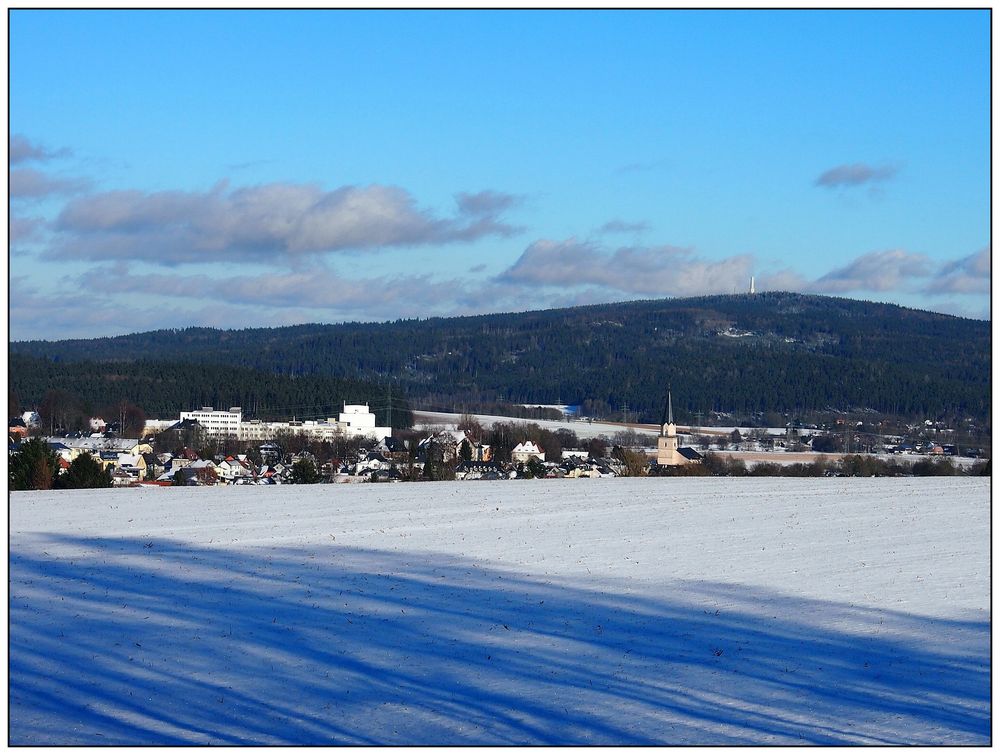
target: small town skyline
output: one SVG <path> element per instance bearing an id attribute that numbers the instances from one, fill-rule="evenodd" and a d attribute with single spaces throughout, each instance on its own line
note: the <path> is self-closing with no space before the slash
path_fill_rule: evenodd
<path id="1" fill-rule="evenodd" d="M 229 328 L 522 311 L 589 303 L 738 292 L 785 290 L 872 300 L 981 319 L 989 318 L 990 10 L 720 11 L 84 11 L 17 9 L 10 12 L 10 165 L 9 334 L 12 340 L 86 338 L 196 325 Z"/>
<path id="2" fill-rule="evenodd" d="M 99 417 L 90 417 L 88 430 L 45 432 L 43 417 L 31 410 L 10 421 L 14 489 L 129 486 L 248 485 L 515 479 L 523 478 L 570 479 L 662 475 L 871 476 L 980 474 L 988 468 L 981 449 L 961 444 L 962 433 L 940 421 L 895 425 L 884 435 L 882 423 L 836 421 L 819 425 L 791 421 L 784 427 L 685 427 L 675 425 L 669 392 L 663 419 L 657 426 L 597 421 L 565 411 L 559 421 L 461 414 L 419 413 L 419 420 L 404 428 L 380 427 L 368 404 L 343 404 L 343 413 L 322 421 L 263 422 L 243 417 L 241 407 L 181 410 L 176 420 L 144 419 L 140 410 L 109 424 Z M 29 472 L 48 461 L 45 473 Z"/>

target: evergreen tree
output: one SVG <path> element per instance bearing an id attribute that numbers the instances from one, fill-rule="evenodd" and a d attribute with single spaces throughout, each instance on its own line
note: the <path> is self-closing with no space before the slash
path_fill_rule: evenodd
<path id="1" fill-rule="evenodd" d="M 50 490 L 54 485 L 59 467 L 57 455 L 52 451 L 46 442 L 40 439 L 30 439 L 20 444 L 18 451 L 9 459 L 9 485 L 11 490 Z"/>
<path id="2" fill-rule="evenodd" d="M 71 462 L 68 470 L 56 479 L 56 487 L 66 489 L 97 488 L 109 488 L 112 484 L 110 472 L 102 467 L 99 461 L 88 453 L 83 453 Z"/>
<path id="3" fill-rule="evenodd" d="M 291 481 L 296 484 L 314 484 L 320 482 L 320 475 L 316 468 L 315 463 L 310 459 L 306 458 L 302 458 L 293 463 L 292 470 Z"/>

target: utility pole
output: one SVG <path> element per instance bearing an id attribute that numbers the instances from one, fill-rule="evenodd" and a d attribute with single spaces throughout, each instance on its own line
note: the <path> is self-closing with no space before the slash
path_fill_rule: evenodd
<path id="1" fill-rule="evenodd" d="M 392 425 L 392 399 L 391 380 L 388 385 L 388 425 L 391 429 Z"/>

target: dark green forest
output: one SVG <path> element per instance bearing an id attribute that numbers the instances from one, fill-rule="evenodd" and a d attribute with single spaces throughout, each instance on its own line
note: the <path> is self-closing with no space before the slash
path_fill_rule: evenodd
<path id="1" fill-rule="evenodd" d="M 101 390 L 86 382 L 94 379 L 136 393 L 129 397 L 152 415 L 194 405 L 284 407 L 315 404 L 343 390 L 337 380 L 365 381 L 385 396 L 389 387 L 417 407 L 459 411 L 494 402 L 580 404 L 592 416 L 608 416 L 626 407 L 631 420 L 659 421 L 666 385 L 672 385 L 677 421 L 691 422 L 697 414 L 871 410 L 892 416 L 968 416 L 986 425 L 990 418 L 990 323 L 876 303 L 784 292 L 630 302 L 511 314 L 222 331 L 204 328 L 166 330 L 102 339 L 11 343 L 11 353 L 55 360 L 45 369 L 40 362 L 11 358 L 11 380 L 23 402 L 37 400 L 39 390 L 71 380 L 95 396 Z M 235 373 L 256 376 L 234 384 L 220 365 L 252 371 Z M 91 379 L 94 367 L 73 364 L 84 360 L 103 363 Z"/>

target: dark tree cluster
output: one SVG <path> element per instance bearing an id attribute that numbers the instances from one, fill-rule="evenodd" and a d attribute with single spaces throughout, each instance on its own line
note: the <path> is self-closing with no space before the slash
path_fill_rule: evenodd
<path id="1" fill-rule="evenodd" d="M 887 459 L 872 455 L 847 455 L 836 461 L 817 461 L 813 463 L 778 464 L 771 462 L 759 462 L 748 466 L 743 460 L 720 454 L 709 453 L 704 455 L 702 464 L 663 470 L 659 474 L 702 474 L 716 476 L 763 476 L 808 477 L 836 476 L 851 477 L 954 476 L 990 476 L 990 461 L 975 464 L 964 468 L 956 465 L 949 458 L 933 458 L 927 457 L 914 461 L 891 458 Z"/>
<path id="2" fill-rule="evenodd" d="M 61 489 L 106 488 L 111 486 L 111 476 L 94 457 L 86 453 L 81 454 L 71 462 L 66 471 L 60 475 L 59 458 L 43 440 L 35 438 L 22 442 L 17 451 L 9 459 L 8 481 L 10 490 L 38 490 Z"/>

